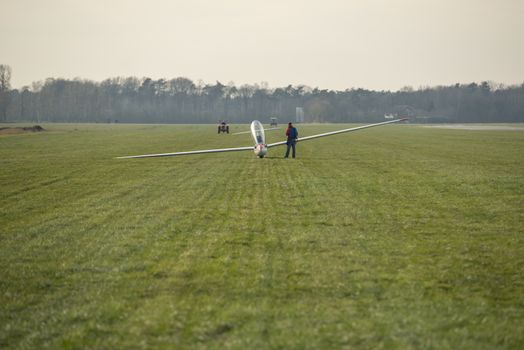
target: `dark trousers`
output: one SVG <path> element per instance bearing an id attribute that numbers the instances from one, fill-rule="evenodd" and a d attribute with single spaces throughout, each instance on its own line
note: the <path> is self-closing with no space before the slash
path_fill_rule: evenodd
<path id="1" fill-rule="evenodd" d="M 295 158 L 295 147 L 296 141 L 292 140 L 294 141 L 288 141 L 287 144 L 287 150 L 285 156 L 285 158 L 289 158 L 290 148 L 292 148 L 292 158 Z"/>

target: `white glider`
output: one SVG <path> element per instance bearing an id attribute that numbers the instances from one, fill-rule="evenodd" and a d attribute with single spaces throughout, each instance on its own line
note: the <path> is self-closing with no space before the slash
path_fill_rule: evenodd
<path id="1" fill-rule="evenodd" d="M 255 145 L 251 146 L 232 148 L 213 149 L 189 151 L 169 153 L 150 154 L 118 157 L 118 159 L 139 158 L 162 157 L 188 155 L 210 153 L 215 153 L 241 151 L 251 150 L 254 151 L 255 155 L 262 158 L 268 153 L 268 148 L 283 145 L 287 143 L 287 141 L 282 141 L 274 143 L 268 144 L 265 143 L 265 135 L 263 125 L 258 120 L 254 120 L 251 124 L 251 132 Z M 395 120 L 372 124 L 329 132 L 303 137 L 297 139 L 296 142 L 300 142 L 322 137 L 361 130 L 367 128 L 386 125 L 387 124 L 395 123 L 407 120 L 409 118 L 404 118 Z"/>

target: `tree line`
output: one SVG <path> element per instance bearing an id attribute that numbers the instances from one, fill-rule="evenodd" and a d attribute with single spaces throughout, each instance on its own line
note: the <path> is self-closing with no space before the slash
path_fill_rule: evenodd
<path id="1" fill-rule="evenodd" d="M 220 82 L 210 84 L 181 77 L 170 79 L 158 79 L 130 77 L 117 77 L 98 82 L 82 79 L 72 79 L 50 78 L 19 89 L 12 89 L 10 85 L 11 69 L 8 65 L 0 65 L 0 122 L 78 122 L 167 123 L 214 123 L 220 120 L 227 120 L 232 123 L 247 123 L 256 118 L 267 123 L 270 117 L 277 117 L 282 122 L 294 120 L 297 107 L 303 108 L 305 122 L 371 122 L 382 121 L 386 115 L 411 117 L 414 122 L 524 122 L 524 85 L 508 86 L 486 82 L 417 88 L 406 87 L 398 91 L 375 91 L 359 88 L 348 89 L 341 91 L 313 88 L 304 85 L 269 88 L 267 84 L 246 84 L 238 86 L 231 83 L 225 85 Z"/>

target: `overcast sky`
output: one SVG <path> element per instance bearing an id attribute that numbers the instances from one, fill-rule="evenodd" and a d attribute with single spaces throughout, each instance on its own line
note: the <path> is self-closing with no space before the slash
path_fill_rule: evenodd
<path id="1" fill-rule="evenodd" d="M 487 81 L 510 84 L 524 83 L 524 0 L 142 0 L 0 0 L 0 63 L 12 66 L 12 87 L 18 88 L 49 77 L 71 79 L 77 77 L 100 81 L 108 77 L 129 76 L 160 78 L 185 77 L 210 83 L 217 81 L 239 85 L 266 82 L 272 87 L 303 84 L 313 87 L 341 90 L 359 87 L 377 90 L 396 90 L 408 85 L 415 87 Z"/>

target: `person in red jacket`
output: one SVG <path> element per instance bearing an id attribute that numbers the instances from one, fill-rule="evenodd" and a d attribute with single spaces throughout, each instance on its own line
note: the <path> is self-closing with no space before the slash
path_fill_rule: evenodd
<path id="1" fill-rule="evenodd" d="M 288 123 L 288 128 L 286 129 L 287 143 L 286 141 L 287 147 L 286 153 L 284 158 L 288 158 L 289 156 L 290 150 L 292 147 L 292 158 L 295 158 L 295 147 L 297 140 L 298 136 L 298 132 L 296 128 L 293 126 L 291 122 Z"/>

